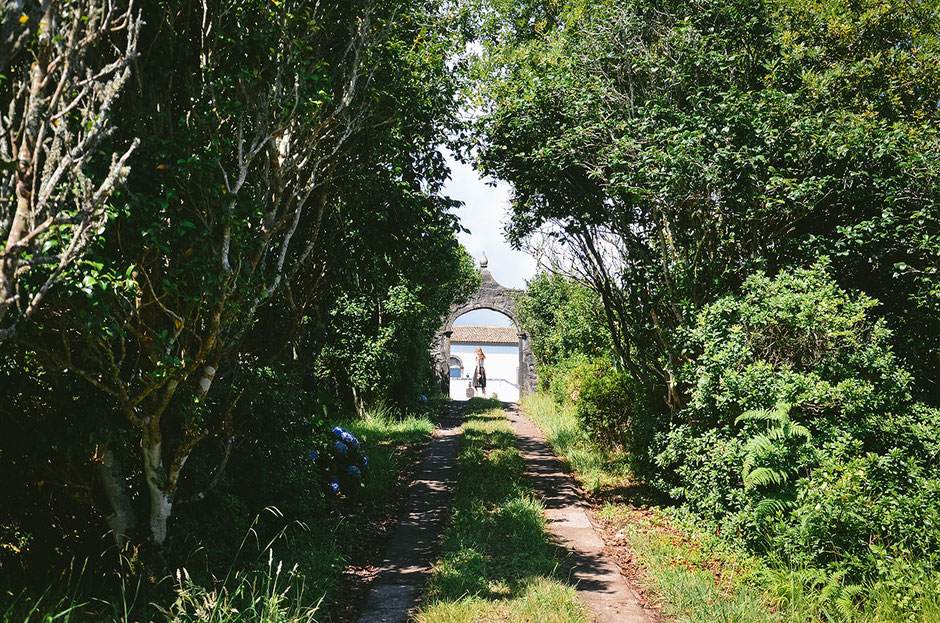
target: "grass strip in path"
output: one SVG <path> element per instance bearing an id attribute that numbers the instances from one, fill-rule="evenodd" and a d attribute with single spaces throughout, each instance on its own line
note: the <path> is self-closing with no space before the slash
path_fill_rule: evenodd
<path id="1" fill-rule="evenodd" d="M 452 403 L 430 443 L 410 489 L 404 512 L 390 539 L 385 558 L 370 588 L 368 597 L 359 618 L 360 623 L 403 623 L 416 604 L 419 590 L 430 572 L 435 547 L 450 507 L 458 439 L 458 430 L 464 406 Z"/>
<path id="2" fill-rule="evenodd" d="M 569 556 L 566 564 L 570 580 L 575 582 L 578 593 L 597 623 L 648 623 L 653 619 L 643 606 L 637 594 L 618 568 L 604 553 L 605 545 L 588 516 L 588 507 L 582 498 L 573 480 L 565 473 L 561 462 L 548 447 L 540 430 L 534 423 L 518 413 L 518 408 L 512 408 L 509 417 L 534 487 L 546 506 L 545 515 L 548 520 L 548 528 L 558 542 L 567 549 Z"/>
<path id="3" fill-rule="evenodd" d="M 470 400 L 469 412 L 464 423 L 458 460 L 458 472 L 453 517 L 444 537 L 442 555 L 431 578 L 426 602 L 414 618 L 420 623 L 480 623 L 501 621 L 551 623 L 583 623 L 589 620 L 574 591 L 564 580 L 563 553 L 551 540 L 547 532 L 542 505 L 533 492 L 525 475 L 525 462 L 516 447 L 516 439 L 504 412 L 496 400 Z"/>

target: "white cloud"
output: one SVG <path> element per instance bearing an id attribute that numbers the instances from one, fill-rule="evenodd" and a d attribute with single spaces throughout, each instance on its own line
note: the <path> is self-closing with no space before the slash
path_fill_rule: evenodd
<path id="1" fill-rule="evenodd" d="M 464 203 L 456 212 L 463 225 L 470 232 L 457 235 L 459 240 L 478 263 L 484 251 L 489 261 L 489 269 L 495 279 L 502 285 L 513 288 L 525 288 L 525 280 L 535 275 L 537 262 L 529 253 L 512 249 L 505 239 L 504 228 L 509 216 L 510 186 L 504 182 L 499 182 L 494 186 L 489 184 L 469 165 L 456 161 L 450 152 L 444 151 L 451 170 L 451 177 L 444 189 L 445 194 Z"/>

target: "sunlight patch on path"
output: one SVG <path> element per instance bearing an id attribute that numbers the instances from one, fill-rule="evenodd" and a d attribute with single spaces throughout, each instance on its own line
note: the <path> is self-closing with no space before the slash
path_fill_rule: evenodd
<path id="1" fill-rule="evenodd" d="M 585 623 L 589 620 L 572 587 L 564 581 L 564 551 L 555 545 L 547 532 L 543 506 L 536 497 L 525 474 L 526 465 L 516 445 L 516 440 L 499 401 L 473 399 L 464 425 L 458 462 L 458 474 L 453 519 L 445 534 L 441 558 L 430 581 L 426 603 L 415 616 L 417 623 L 476 623 L 536 621 L 540 623 Z"/>
<path id="2" fill-rule="evenodd" d="M 391 538 L 385 559 L 372 585 L 367 602 L 359 618 L 359 623 L 403 623 L 407 620 L 409 611 L 415 607 L 420 589 L 429 574 L 435 547 L 451 505 L 459 429 L 463 408 L 452 403 L 439 428 L 434 434 L 410 489 L 410 495 L 404 513 Z"/>

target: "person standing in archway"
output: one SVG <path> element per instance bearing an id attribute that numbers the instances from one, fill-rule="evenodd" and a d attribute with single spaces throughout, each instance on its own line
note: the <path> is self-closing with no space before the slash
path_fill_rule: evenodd
<path id="1" fill-rule="evenodd" d="M 475 361 L 475 367 L 473 381 L 474 388 L 480 390 L 484 399 L 486 396 L 486 376 L 484 362 L 486 357 L 481 347 L 478 345 L 474 352 L 476 356 Z"/>

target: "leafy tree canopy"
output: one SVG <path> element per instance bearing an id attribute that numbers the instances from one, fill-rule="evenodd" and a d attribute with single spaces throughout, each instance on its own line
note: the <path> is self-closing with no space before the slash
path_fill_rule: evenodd
<path id="1" fill-rule="evenodd" d="M 940 304 L 936 282 L 940 247 L 938 93 L 940 89 L 939 13 L 935 1 L 887 5 L 881 2 L 696 0 L 656 3 L 641 1 L 488 3 L 475 26 L 485 49 L 475 67 L 482 78 L 476 93 L 484 114 L 472 133 L 480 148 L 480 164 L 487 173 L 512 182 L 515 190 L 510 236 L 520 245 L 536 235 L 556 242 L 576 273 L 602 295 L 614 318 L 610 326 L 618 352 L 637 374 L 658 376 L 670 387 L 670 402 L 676 409 L 685 402 L 675 387 L 675 373 L 688 356 L 680 332 L 696 309 L 726 292 L 734 291 L 751 272 L 812 263 L 821 251 L 830 255 L 839 282 L 877 297 L 895 335 L 897 349 L 917 375 L 920 391 L 936 400 Z"/>

